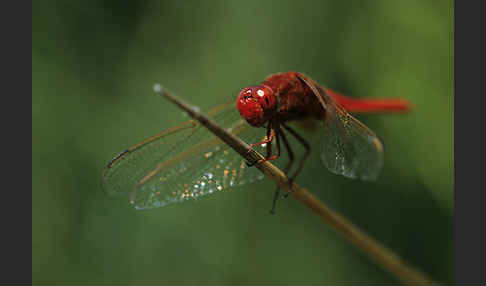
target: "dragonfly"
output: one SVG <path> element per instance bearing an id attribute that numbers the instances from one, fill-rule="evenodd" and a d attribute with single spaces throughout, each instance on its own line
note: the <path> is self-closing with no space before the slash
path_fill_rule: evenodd
<path id="1" fill-rule="evenodd" d="M 260 161 L 278 162 L 291 183 L 302 170 L 307 159 L 311 153 L 311 147 L 307 139 L 296 131 L 289 123 L 315 121 L 314 131 L 321 134 L 320 158 L 326 168 L 332 173 L 354 179 L 369 181 L 376 181 L 384 164 L 384 145 L 374 132 L 349 113 L 364 113 L 405 112 L 411 109 L 410 102 L 399 98 L 371 99 L 360 99 L 352 98 L 318 84 L 309 77 L 300 72 L 284 72 L 270 75 L 259 85 L 246 87 L 241 90 L 236 98 L 210 109 L 207 113 L 214 121 L 231 133 L 249 144 L 252 148 L 267 155 Z M 233 187 L 246 185 L 263 179 L 263 174 L 249 164 L 237 153 L 195 120 L 189 120 L 174 127 L 165 130 L 130 147 L 112 159 L 105 168 L 102 177 L 103 188 L 110 194 L 128 196 L 130 205 L 137 209 L 150 209 L 200 198 L 227 190 Z M 290 136 L 305 149 L 296 166 L 295 153 L 289 141 Z M 273 199 L 271 212 L 274 213 L 276 201 L 280 194 L 278 186 Z M 282 151 L 282 144 L 289 158 L 285 164 L 280 159 Z M 288 171 L 297 166 L 291 176 Z"/>

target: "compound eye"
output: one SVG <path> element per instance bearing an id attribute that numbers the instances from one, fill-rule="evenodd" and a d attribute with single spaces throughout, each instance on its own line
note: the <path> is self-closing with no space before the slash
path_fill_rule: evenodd
<path id="1" fill-rule="evenodd" d="M 253 98 L 252 90 L 250 89 L 246 90 L 243 94 L 244 98 Z"/>
<path id="2" fill-rule="evenodd" d="M 265 110 L 266 109 L 271 109 L 275 108 L 276 104 L 276 100 L 272 90 L 269 87 L 265 86 L 257 86 L 255 90 L 255 95 L 259 102 Z"/>

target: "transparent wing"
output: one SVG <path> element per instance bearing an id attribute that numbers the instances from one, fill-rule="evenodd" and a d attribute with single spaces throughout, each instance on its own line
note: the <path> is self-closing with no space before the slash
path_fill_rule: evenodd
<path id="1" fill-rule="evenodd" d="M 324 102 L 326 110 L 326 117 L 324 121 L 324 127 L 325 131 L 322 135 L 321 158 L 324 164 L 331 172 L 351 178 L 356 178 L 364 180 L 373 181 L 377 179 L 383 166 L 384 158 L 384 154 L 383 145 L 376 135 L 367 127 L 344 110 L 339 104 L 326 94 L 323 88 L 317 86 L 320 95 Z"/>
<path id="2" fill-rule="evenodd" d="M 233 186 L 239 186 L 262 179 L 263 175 L 255 168 L 249 168 L 242 157 L 197 122 L 190 120 L 145 140 L 123 152 L 112 160 L 105 169 L 102 181 L 104 189 L 111 194 L 129 194 L 131 204 L 138 209 L 146 209 L 164 206 L 171 203 L 180 202 L 205 196 L 225 190 Z M 249 144 L 263 140 L 265 130 L 249 126 L 240 116 L 236 108 L 236 104 L 234 100 L 216 108 L 208 113 L 217 123 Z M 257 149 L 260 153 L 263 149 Z"/>

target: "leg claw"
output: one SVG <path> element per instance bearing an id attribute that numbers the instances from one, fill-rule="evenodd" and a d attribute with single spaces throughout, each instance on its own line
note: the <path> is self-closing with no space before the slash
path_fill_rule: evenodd
<path id="1" fill-rule="evenodd" d="M 246 162 L 246 165 L 249 167 L 251 167 L 258 164 L 262 163 L 266 161 L 265 159 L 259 159 L 257 162 L 253 163 Z"/>

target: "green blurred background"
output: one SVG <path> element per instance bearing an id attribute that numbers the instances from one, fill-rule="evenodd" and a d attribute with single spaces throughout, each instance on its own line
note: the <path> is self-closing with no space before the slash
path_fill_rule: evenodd
<path id="1" fill-rule="evenodd" d="M 102 169 L 114 155 L 140 140 L 186 119 L 177 108 L 151 93 L 153 82 L 161 82 L 183 98 L 204 108 L 223 102 L 245 86 L 258 83 L 271 73 L 294 70 L 306 73 L 319 82 L 357 97 L 401 97 L 411 100 L 415 106 L 413 113 L 405 115 L 371 115 L 358 117 L 382 138 L 386 146 L 385 167 L 378 183 L 365 183 L 331 175 L 321 163 L 317 152 L 312 156 L 298 182 L 404 258 L 444 284 L 453 284 L 453 77 L 452 64 L 453 1 L 253 1 L 84 1 L 33 1 L 32 96 L 32 196 L 32 259 L 33 285 L 395 285 L 396 281 L 352 247 L 318 218 L 293 199 L 281 200 L 275 216 L 268 215 L 275 185 L 266 181 L 224 192 L 206 199 L 149 211 L 136 211 L 130 208 L 127 199 L 109 197 L 99 188 Z"/>

